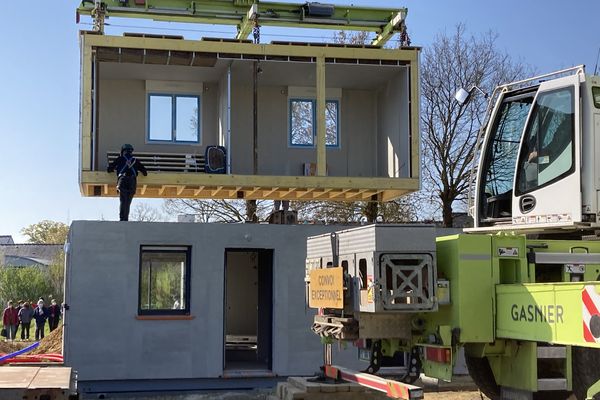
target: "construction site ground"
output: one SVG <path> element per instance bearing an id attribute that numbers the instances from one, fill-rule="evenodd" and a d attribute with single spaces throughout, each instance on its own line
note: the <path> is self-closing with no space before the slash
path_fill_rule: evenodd
<path id="1" fill-rule="evenodd" d="M 250 391 L 224 392 L 214 393 L 165 393 L 145 394 L 139 393 L 107 394 L 105 399 L 128 400 L 360 400 L 364 399 L 375 400 L 383 400 L 388 399 L 385 394 L 367 389 L 354 384 L 328 385 L 308 384 L 311 388 L 306 388 L 306 378 L 288 378 L 288 382 L 280 382 L 275 390 L 261 389 Z M 468 376 L 460 376 L 451 383 L 439 383 L 433 380 L 420 381 L 416 382 L 425 389 L 424 400 L 490 400 L 476 389 Z M 88 400 L 102 398 L 97 394 L 92 394 L 81 397 Z"/>

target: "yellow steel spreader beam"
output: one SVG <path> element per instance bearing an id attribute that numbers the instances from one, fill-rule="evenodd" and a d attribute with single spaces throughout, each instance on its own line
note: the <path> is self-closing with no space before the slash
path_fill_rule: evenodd
<path id="1" fill-rule="evenodd" d="M 379 8 L 338 5 L 328 5 L 321 3 L 291 3 L 263 2 L 255 0 L 83 0 L 77 10 L 77 14 L 93 16 L 95 29 L 103 32 L 104 18 L 112 17 L 135 18 L 145 18 L 159 21 L 200 23 L 207 24 L 236 25 L 238 29 L 236 39 L 246 39 L 251 32 L 254 25 L 286 27 L 368 31 L 378 33 L 371 45 L 382 46 L 396 33 L 404 31 L 407 9 Z"/>

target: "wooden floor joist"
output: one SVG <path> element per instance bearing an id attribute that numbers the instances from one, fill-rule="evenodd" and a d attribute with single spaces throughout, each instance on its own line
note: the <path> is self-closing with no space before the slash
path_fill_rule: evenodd
<path id="1" fill-rule="evenodd" d="M 138 178 L 137 196 L 144 198 L 251 199 L 262 200 L 289 200 L 310 201 L 314 200 L 349 201 L 366 201 L 370 200 L 389 201 L 419 189 L 419 179 L 360 178 L 328 177 L 249 176 L 214 174 L 152 173 L 145 177 Z M 83 171 L 81 190 L 85 196 L 108 197 L 118 196 L 114 176 L 104 172 L 95 172 Z"/>

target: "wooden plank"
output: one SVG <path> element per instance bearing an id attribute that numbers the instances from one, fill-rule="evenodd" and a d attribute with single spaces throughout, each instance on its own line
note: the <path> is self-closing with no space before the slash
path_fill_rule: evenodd
<path id="1" fill-rule="evenodd" d="M 144 195 L 145 194 L 148 187 L 148 186 L 149 185 L 145 184 L 142 186 L 141 195 Z"/>
<path id="2" fill-rule="evenodd" d="M 45 367 L 41 368 L 30 384 L 28 389 L 59 389 L 66 390 L 70 389 L 71 381 L 71 374 L 72 372 L 70 367 Z"/>
<path id="3" fill-rule="evenodd" d="M 184 185 L 180 185 L 182 186 L 177 187 L 177 196 L 180 196 L 182 193 L 186 188 L 186 186 Z"/>
<path id="4" fill-rule="evenodd" d="M 199 195 L 205 188 L 205 186 L 200 186 L 199 188 L 195 189 L 194 194 L 194 196 L 199 196 Z"/>
<path id="5" fill-rule="evenodd" d="M 0 389 L 27 389 L 38 373 L 41 367 L 0 367 Z"/>

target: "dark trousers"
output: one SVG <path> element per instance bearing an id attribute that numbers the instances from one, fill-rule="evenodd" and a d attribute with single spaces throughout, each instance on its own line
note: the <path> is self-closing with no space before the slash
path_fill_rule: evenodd
<path id="1" fill-rule="evenodd" d="M 40 324 L 36 323 L 35 338 L 36 341 L 41 339 L 44 338 L 44 334 L 45 322 L 44 322 Z"/>
<path id="2" fill-rule="evenodd" d="M 50 333 L 58 327 L 59 318 L 57 317 L 49 317 L 48 321 L 49 323 L 49 327 Z"/>
<path id="3" fill-rule="evenodd" d="M 29 339 L 30 331 L 30 327 L 31 323 L 30 322 L 28 323 L 22 323 L 20 324 L 21 328 L 21 340 Z"/>
<path id="4" fill-rule="evenodd" d="M 123 175 L 118 178 L 117 187 L 119 192 L 120 204 L 120 211 L 119 213 L 120 221 L 128 221 L 131 203 L 136 191 L 136 176 L 131 176 Z"/>

